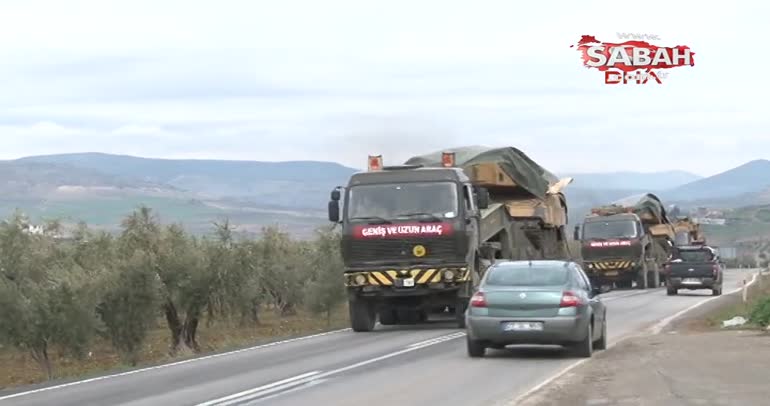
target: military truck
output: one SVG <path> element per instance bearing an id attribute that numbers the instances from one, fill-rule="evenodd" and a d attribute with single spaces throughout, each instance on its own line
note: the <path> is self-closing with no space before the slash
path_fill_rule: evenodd
<path id="1" fill-rule="evenodd" d="M 339 187 L 332 191 L 329 206 L 329 220 L 342 225 L 341 247 L 351 323 L 354 332 L 372 331 L 378 318 L 383 325 L 420 323 L 427 320 L 430 315 L 447 310 L 453 313 L 458 327 L 464 328 L 467 305 L 486 267 L 497 259 L 563 258 L 568 255 L 564 227 L 567 223 L 567 204 L 561 189 L 571 182 L 571 177 L 560 181 L 517 149 L 465 147 L 414 157 L 397 166 L 383 166 L 382 155 L 369 156 L 368 171 L 353 174 L 346 187 Z"/>
<path id="2" fill-rule="evenodd" d="M 618 288 L 632 288 L 635 280 L 638 289 L 658 287 L 662 284 L 661 268 L 669 258 L 673 247 L 674 230 L 658 197 L 650 193 L 636 195 L 614 202 L 609 205 L 595 208 L 584 218 L 582 226 L 575 226 L 574 239 L 580 241 L 583 264 L 590 278 L 596 283 L 602 285 L 614 285 Z"/>
<path id="3" fill-rule="evenodd" d="M 705 236 L 701 233 L 700 224 L 687 217 L 678 218 L 674 225 L 675 233 L 675 245 L 678 246 L 705 245 Z"/>

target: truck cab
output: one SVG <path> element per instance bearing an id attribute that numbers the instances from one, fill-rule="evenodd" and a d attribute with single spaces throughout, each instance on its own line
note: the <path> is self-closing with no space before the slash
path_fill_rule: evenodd
<path id="1" fill-rule="evenodd" d="M 586 216 L 581 227 L 576 227 L 574 238 L 581 243 L 581 254 L 585 269 L 592 281 L 600 285 L 608 286 L 614 284 L 621 288 L 631 288 L 635 279 L 639 288 L 645 288 L 649 285 L 647 271 L 646 251 L 651 244 L 651 240 L 639 216 L 630 211 L 608 212 L 594 210 L 591 215 Z"/>
<path id="2" fill-rule="evenodd" d="M 410 165 L 383 167 L 381 155 L 369 159 L 369 171 L 353 174 L 346 187 L 339 187 L 332 191 L 328 208 L 329 220 L 342 226 L 341 252 L 345 267 L 345 282 L 349 298 L 351 325 L 355 331 L 368 331 L 373 329 L 377 316 L 384 325 L 425 320 L 431 311 L 448 307 L 454 310 L 458 323 L 464 325 L 464 312 L 478 277 L 480 211 L 489 205 L 489 196 L 486 189 L 474 186 L 462 170 L 451 166 L 432 168 Z"/>

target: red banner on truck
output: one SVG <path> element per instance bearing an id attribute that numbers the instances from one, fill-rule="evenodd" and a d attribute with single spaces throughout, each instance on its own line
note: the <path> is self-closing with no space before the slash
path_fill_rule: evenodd
<path id="1" fill-rule="evenodd" d="M 353 227 L 352 234 L 354 239 L 371 239 L 394 238 L 417 237 L 438 237 L 452 235 L 453 231 L 452 223 L 400 223 L 398 224 L 374 225 L 357 225 Z"/>

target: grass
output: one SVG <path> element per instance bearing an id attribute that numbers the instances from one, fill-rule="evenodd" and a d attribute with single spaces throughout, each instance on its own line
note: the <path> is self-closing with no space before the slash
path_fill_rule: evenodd
<path id="1" fill-rule="evenodd" d="M 300 311 L 296 316 L 278 317 L 273 311 L 265 311 L 261 316 L 261 325 L 241 326 L 234 323 L 216 322 L 210 325 L 202 323 L 199 333 L 199 342 L 202 348 L 202 355 L 241 348 L 278 340 L 348 327 L 347 308 L 345 304 L 334 311 L 328 325 L 324 316 L 316 316 Z M 123 363 L 108 341 L 99 340 L 93 344 L 88 357 L 82 361 L 53 351 L 51 355 L 54 362 L 54 372 L 57 378 L 79 378 L 124 370 L 131 367 Z M 0 348 L 0 389 L 43 382 L 45 379 L 39 367 L 27 353 L 11 348 Z M 139 366 L 147 366 L 170 362 L 183 357 L 172 358 L 168 354 L 169 334 L 165 326 L 160 323 L 150 334 L 141 353 L 141 362 Z"/>
<path id="2" fill-rule="evenodd" d="M 708 314 L 702 321 L 709 329 L 721 329 L 723 321 L 731 319 L 738 316 L 748 319 L 751 311 L 761 300 L 770 296 L 770 276 L 762 275 L 756 283 L 748 288 L 747 296 L 748 300 L 744 304 L 739 294 L 737 300 L 725 306 L 716 309 Z M 761 328 L 761 326 L 752 325 L 748 323 L 740 328 Z"/>

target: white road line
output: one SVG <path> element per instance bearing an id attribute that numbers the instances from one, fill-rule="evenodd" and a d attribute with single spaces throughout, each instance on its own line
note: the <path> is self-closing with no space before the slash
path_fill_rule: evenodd
<path id="1" fill-rule="evenodd" d="M 313 377 L 318 375 L 321 371 L 313 371 L 275 382 L 255 388 L 237 393 L 200 404 L 197 406 L 205 406 L 220 405 L 224 406 L 246 400 L 251 396 L 258 397 L 264 392 L 270 393 L 275 390 L 279 390 L 283 388 L 294 386 L 308 381 Z"/>
<path id="2" fill-rule="evenodd" d="M 267 395 L 274 395 L 270 398 L 277 396 L 276 392 L 284 390 L 294 390 L 300 385 L 305 385 L 312 384 L 318 380 L 322 380 L 331 376 L 345 372 L 414 351 L 446 342 L 465 336 L 465 333 L 454 333 L 445 336 L 412 344 L 401 350 L 390 353 L 353 364 L 333 370 L 322 373 L 312 372 L 231 395 L 196 405 L 199 406 L 229 406 L 238 403 L 252 401 L 259 397 Z"/>
<path id="3" fill-rule="evenodd" d="M 408 348 L 417 347 L 421 347 L 425 345 L 430 345 L 441 342 L 457 338 L 463 337 L 467 334 L 463 332 L 454 333 L 449 335 L 443 336 L 412 344 L 406 347 Z"/>
<path id="4" fill-rule="evenodd" d="M 168 368 L 180 365 L 194 363 L 200 361 L 212 359 L 241 353 L 285 344 L 326 336 L 352 330 L 348 328 L 318 334 L 294 338 L 228 352 L 210 355 L 172 363 L 134 370 L 122 373 L 114 374 L 48 387 L 27 391 L 0 397 L 0 401 L 63 388 L 80 385 L 111 379 L 162 369 Z"/>
<path id="5" fill-rule="evenodd" d="M 658 334 L 669 324 L 674 320 L 678 318 L 684 314 L 705 304 L 714 300 L 721 298 L 723 296 L 714 296 L 707 299 L 698 302 L 689 307 L 678 312 L 670 316 L 665 318 L 650 328 L 649 331 L 652 334 Z M 750 282 L 747 283 L 747 286 L 750 286 L 756 282 L 758 274 L 754 273 Z M 727 291 L 727 295 L 735 294 L 742 291 L 743 287 L 741 287 L 728 292 Z"/>
<path id="6" fill-rule="evenodd" d="M 582 364 L 591 360 L 590 358 L 580 360 L 576 361 L 564 368 L 517 397 L 512 401 L 505 401 L 501 404 L 510 405 L 517 405 L 545 387 L 555 381 Z M 649 330 L 655 334 L 658 333 L 673 320 L 709 301 L 718 299 L 724 296 L 716 296 L 701 301 L 677 313 L 662 320 Z M 640 335 L 638 334 L 627 334 L 614 341 L 608 342 L 607 349 L 608 350 L 628 339 Z M 752 279 L 747 285 L 750 285 L 756 282 L 758 273 L 754 273 Z M 742 287 L 728 292 L 726 295 L 730 295 L 742 291 Z"/>

